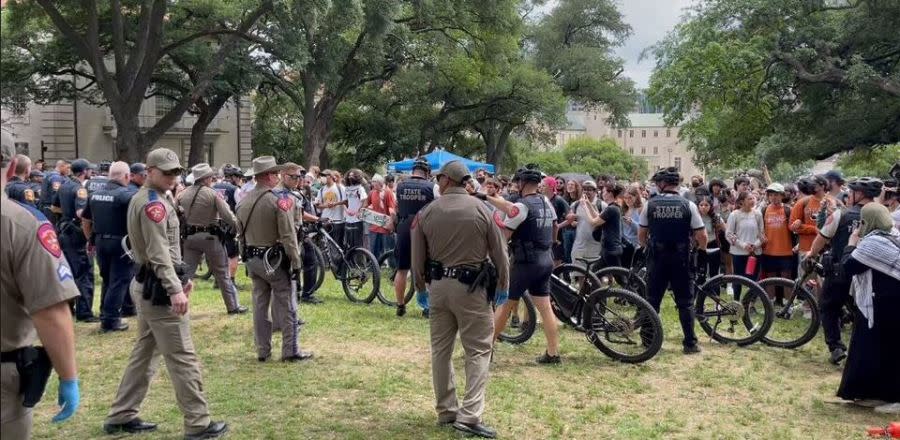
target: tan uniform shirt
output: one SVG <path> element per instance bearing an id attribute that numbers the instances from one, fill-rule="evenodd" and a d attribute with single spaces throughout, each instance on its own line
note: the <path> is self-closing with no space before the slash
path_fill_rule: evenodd
<path id="1" fill-rule="evenodd" d="M 302 265 L 295 227 L 294 214 L 296 199 L 286 194 L 276 195 L 273 190 L 258 186 L 248 193 L 238 206 L 237 219 L 238 234 L 244 237 L 241 241 L 243 245 L 258 247 L 269 247 L 279 243 L 283 246 L 291 262 L 292 269 L 300 269 Z"/>
<path id="2" fill-rule="evenodd" d="M 216 224 L 219 218 L 223 219 L 229 226 L 235 227 L 235 218 L 223 196 L 208 186 L 202 185 L 195 185 L 190 188 L 179 198 L 178 202 L 184 213 L 184 217 L 189 225 L 198 226 L 205 226 Z"/>
<path id="3" fill-rule="evenodd" d="M 181 283 L 177 276 L 173 264 L 181 262 L 180 236 L 179 223 L 175 208 L 170 198 L 164 194 L 145 185 L 135 194 L 129 205 L 127 217 L 127 226 L 129 239 L 135 262 L 141 265 L 149 264 L 169 294 L 174 295 L 183 291 Z"/>
<path id="4" fill-rule="evenodd" d="M 498 274 L 497 290 L 507 290 L 509 281 L 509 262 L 506 243 L 499 228 L 494 224 L 490 213 L 481 201 L 471 196 L 462 188 L 449 188 L 441 197 L 434 200 L 419 212 L 411 227 L 412 241 L 412 268 L 417 291 L 425 291 L 425 274 L 426 260 L 430 259 L 440 262 L 446 267 L 462 265 L 478 265 L 489 257 L 496 267 Z"/>
<path id="5" fill-rule="evenodd" d="M 8 351 L 34 344 L 37 337 L 30 315 L 48 307 L 78 296 L 78 291 L 68 264 L 63 255 L 53 227 L 35 208 L 27 208 L 9 199 L 4 191 L 0 197 L 0 213 L 2 217 L 0 224 L 0 241 L 2 252 L 0 263 L 0 351 Z"/>
<path id="6" fill-rule="evenodd" d="M 294 221 L 297 226 L 301 225 L 303 221 L 303 207 L 300 200 L 302 200 L 298 194 L 296 194 L 294 190 L 289 190 L 284 187 L 283 184 L 280 184 L 274 188 L 275 192 L 280 194 L 283 193 L 287 194 L 293 198 L 294 204 L 293 211 Z"/>

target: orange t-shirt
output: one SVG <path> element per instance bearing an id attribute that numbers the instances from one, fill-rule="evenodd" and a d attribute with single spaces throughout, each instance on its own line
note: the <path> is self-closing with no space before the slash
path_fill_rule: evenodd
<path id="1" fill-rule="evenodd" d="M 764 226 L 767 242 L 763 249 L 763 254 L 771 256 L 793 256 L 791 234 L 789 228 L 789 218 L 786 218 L 784 206 L 767 206 L 764 215 Z"/>
<path id="2" fill-rule="evenodd" d="M 800 199 L 793 207 L 791 213 L 790 225 L 796 220 L 801 220 L 802 225 L 797 233 L 799 237 L 799 250 L 805 252 L 809 251 L 813 241 L 818 232 L 815 216 L 817 216 L 821 205 L 821 200 L 813 196 L 807 196 Z"/>

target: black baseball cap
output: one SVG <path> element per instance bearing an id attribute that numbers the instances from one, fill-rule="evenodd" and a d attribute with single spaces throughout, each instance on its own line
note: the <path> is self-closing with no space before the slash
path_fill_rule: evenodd
<path id="1" fill-rule="evenodd" d="M 138 163 L 131 164 L 130 167 L 130 173 L 133 174 L 138 174 L 146 172 L 146 166 L 144 163 L 136 162 Z"/>
<path id="2" fill-rule="evenodd" d="M 88 161 L 84 159 L 77 159 L 71 163 L 71 169 L 72 173 L 77 174 L 84 172 L 86 170 L 90 169 L 92 164 Z"/>
<path id="3" fill-rule="evenodd" d="M 824 174 L 825 179 L 829 181 L 833 181 L 837 182 L 841 184 L 845 183 L 845 180 L 841 172 L 837 170 L 830 170 Z"/>

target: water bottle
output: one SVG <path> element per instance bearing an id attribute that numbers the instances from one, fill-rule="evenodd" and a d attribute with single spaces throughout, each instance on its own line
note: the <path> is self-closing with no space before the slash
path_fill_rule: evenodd
<path id="1" fill-rule="evenodd" d="M 900 438 L 900 422 L 892 422 L 886 427 L 871 427 L 867 429 L 867 433 L 869 437 L 888 438 Z"/>
<path id="2" fill-rule="evenodd" d="M 757 265 L 757 257 L 754 255 L 752 255 L 748 258 L 745 269 L 745 274 L 750 277 L 752 277 L 755 272 Z"/>

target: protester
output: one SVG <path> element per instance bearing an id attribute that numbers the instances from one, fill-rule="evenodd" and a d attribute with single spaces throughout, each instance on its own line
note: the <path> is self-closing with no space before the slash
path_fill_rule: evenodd
<path id="1" fill-rule="evenodd" d="M 607 205 L 602 212 L 597 212 L 596 207 L 593 203 L 583 203 L 588 209 L 589 222 L 593 228 L 592 238 L 601 243 L 601 255 L 603 267 L 616 266 L 621 266 L 622 245 L 621 232 L 621 210 L 619 204 L 619 198 L 625 189 L 619 183 L 608 183 L 603 189 L 603 200 Z"/>
<path id="2" fill-rule="evenodd" d="M 365 224 L 358 216 L 359 211 L 367 202 L 367 193 L 363 185 L 364 184 L 362 173 L 359 169 L 352 169 L 348 171 L 345 181 L 346 185 L 344 191 L 345 203 L 344 218 L 345 230 L 343 243 L 346 249 L 350 249 L 364 246 L 364 230 Z"/>
<path id="3" fill-rule="evenodd" d="M 771 276 L 786 278 L 791 278 L 792 269 L 796 266 L 793 250 L 793 237 L 788 227 L 791 211 L 789 207 L 783 204 L 784 188 L 780 183 L 773 183 L 767 187 L 766 192 L 769 203 L 760 210 L 764 220 L 764 232 L 765 242 L 763 247 L 762 270 L 765 274 L 764 277 Z M 776 298 L 776 303 L 780 305 L 785 292 L 777 292 L 769 291 L 770 298 Z"/>
<path id="4" fill-rule="evenodd" d="M 591 203 L 596 211 L 602 211 L 606 206 L 598 199 L 598 189 L 595 182 L 589 180 L 582 183 L 582 197 L 572 205 L 570 220 L 576 221 L 576 232 L 571 253 L 571 257 L 572 263 L 584 267 L 585 265 L 582 259 L 594 259 L 600 256 L 602 244 L 593 237 L 593 230 L 594 228 L 590 222 L 589 209 L 586 205 Z"/>
<path id="5" fill-rule="evenodd" d="M 372 189 L 369 194 L 367 204 L 367 208 L 377 213 L 391 217 L 395 214 L 397 202 L 393 191 L 385 186 L 385 180 L 382 176 L 375 174 L 372 179 Z M 380 257 L 383 253 L 394 248 L 393 227 L 392 221 L 383 227 L 374 224 L 369 227 L 370 237 L 370 249 L 376 258 Z"/>
<path id="6" fill-rule="evenodd" d="M 763 218 L 759 211 L 754 209 L 756 204 L 756 196 L 750 191 L 738 192 L 737 201 L 738 207 L 729 217 L 726 227 L 726 235 L 731 245 L 730 250 L 733 260 L 735 271 L 756 281 L 759 269 L 759 264 L 748 264 L 751 257 L 755 258 L 761 254 L 762 247 L 766 242 Z M 739 301 L 741 293 L 741 287 L 738 283 L 733 286 L 735 299 Z"/>
<path id="7" fill-rule="evenodd" d="M 725 225 L 719 214 L 713 209 L 711 196 L 700 196 L 697 201 L 698 210 L 703 221 L 708 240 L 707 245 L 708 249 L 715 249 L 721 247 L 718 238 L 720 232 L 724 232 Z M 705 270 L 707 277 L 711 277 L 719 274 L 720 270 L 721 262 L 720 258 L 713 257 L 704 259 L 706 266 L 699 269 Z"/>
<path id="8" fill-rule="evenodd" d="M 568 264 L 572 263 L 571 254 L 575 239 L 576 233 L 576 215 L 571 210 L 571 206 L 576 202 L 581 199 L 581 187 L 576 180 L 569 180 L 565 185 L 565 189 L 562 196 L 563 200 L 567 202 L 570 208 L 565 220 L 558 225 L 561 231 L 563 246 L 563 261 Z"/>
<path id="9" fill-rule="evenodd" d="M 553 232 L 553 241 L 552 250 L 554 266 L 558 266 L 563 263 L 564 255 L 564 249 L 558 228 L 558 225 L 566 222 L 566 219 L 569 212 L 569 206 L 563 198 L 558 195 L 557 188 L 558 183 L 555 178 L 548 176 L 543 179 L 542 192 L 544 196 L 548 199 L 555 212 L 557 227 Z"/>

